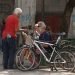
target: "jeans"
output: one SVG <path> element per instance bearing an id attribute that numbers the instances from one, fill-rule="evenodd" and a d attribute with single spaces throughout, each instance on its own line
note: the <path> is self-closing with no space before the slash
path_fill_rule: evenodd
<path id="1" fill-rule="evenodd" d="M 3 56 L 3 68 L 6 69 L 13 69 L 14 61 L 14 59 L 16 51 L 16 39 L 11 37 L 12 38 L 6 38 L 2 40 L 2 44 Z"/>

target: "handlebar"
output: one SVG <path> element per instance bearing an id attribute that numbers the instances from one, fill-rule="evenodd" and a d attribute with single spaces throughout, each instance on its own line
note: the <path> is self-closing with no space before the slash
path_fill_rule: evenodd
<path id="1" fill-rule="evenodd" d="M 56 35 L 63 36 L 67 34 L 64 32 L 60 33 L 56 33 L 58 34 Z"/>
<path id="2" fill-rule="evenodd" d="M 66 33 L 64 32 L 56 34 L 58 35 L 58 37 L 55 44 L 58 44 L 60 41 L 62 36 L 66 35 Z"/>
<path id="3" fill-rule="evenodd" d="M 19 31 L 24 31 L 26 29 L 19 29 Z"/>
<path id="4" fill-rule="evenodd" d="M 67 34 L 64 32 L 60 33 L 51 33 L 54 35 L 63 36 Z"/>

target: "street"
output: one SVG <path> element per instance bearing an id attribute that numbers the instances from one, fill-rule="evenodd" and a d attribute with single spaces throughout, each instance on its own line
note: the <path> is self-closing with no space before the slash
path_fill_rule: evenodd
<path id="1" fill-rule="evenodd" d="M 31 71 L 27 71 L 23 72 L 19 70 L 15 69 L 13 70 L 2 70 L 0 71 L 0 75 L 75 75 L 75 73 L 68 72 L 62 71 L 56 71 L 58 72 L 54 71 L 53 72 L 51 71 L 49 70 L 51 69 L 40 69 Z"/>

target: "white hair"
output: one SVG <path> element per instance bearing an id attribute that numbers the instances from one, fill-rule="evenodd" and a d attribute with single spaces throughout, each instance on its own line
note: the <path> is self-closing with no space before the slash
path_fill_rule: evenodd
<path id="1" fill-rule="evenodd" d="M 46 29 L 46 26 L 44 22 L 43 21 L 39 21 L 38 23 L 39 27 L 45 27 Z"/>
<path id="2" fill-rule="evenodd" d="M 17 15 L 22 13 L 22 9 L 20 8 L 15 8 L 14 10 L 14 14 L 16 14 Z"/>

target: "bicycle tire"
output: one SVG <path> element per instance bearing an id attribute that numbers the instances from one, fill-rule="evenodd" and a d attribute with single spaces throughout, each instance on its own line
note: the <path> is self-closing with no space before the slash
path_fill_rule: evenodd
<path id="1" fill-rule="evenodd" d="M 17 51 L 15 57 L 15 67 L 19 69 L 20 70 L 25 70 L 21 67 L 20 62 L 20 56 L 21 48 L 18 50 Z"/>
<path id="2" fill-rule="evenodd" d="M 20 55 L 20 66 L 24 69 L 19 69 L 23 71 L 30 70 L 31 70 L 31 69 L 33 66 L 35 61 L 35 57 L 34 53 L 30 47 L 26 48 L 27 47 L 23 47 L 21 52 Z"/>
<path id="3" fill-rule="evenodd" d="M 66 63 L 62 63 L 62 61 L 61 58 L 57 54 L 56 57 L 54 58 L 54 62 L 58 62 L 58 63 L 54 63 L 54 65 L 57 70 L 64 70 L 64 71 L 73 71 L 74 68 L 75 67 L 74 55 L 70 52 L 69 51 L 61 51 L 59 54 L 61 55 L 62 58 L 66 60 Z M 61 64 L 60 61 L 61 61 Z M 59 62 L 58 61 L 59 61 Z"/>
<path id="4" fill-rule="evenodd" d="M 61 40 L 60 45 L 62 46 L 66 45 L 70 45 L 71 43 L 71 41 L 67 40 Z"/>

